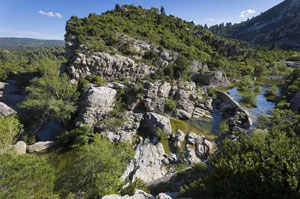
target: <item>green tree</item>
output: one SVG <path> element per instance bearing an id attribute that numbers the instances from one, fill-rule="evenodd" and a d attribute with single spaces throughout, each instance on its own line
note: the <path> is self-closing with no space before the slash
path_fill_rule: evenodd
<path id="1" fill-rule="evenodd" d="M 75 161 L 74 166 L 69 173 L 66 178 L 66 190 L 70 189 L 74 193 L 83 193 L 88 198 L 100 198 L 105 195 L 117 193 L 123 184 L 120 179 L 127 165 L 129 160 L 134 157 L 134 151 L 130 145 L 122 142 L 116 144 L 111 142 L 105 138 L 101 138 L 99 134 L 94 137 L 94 142 L 90 144 L 85 146 L 81 151 L 78 157 Z"/>
<path id="2" fill-rule="evenodd" d="M 72 113 L 76 111 L 76 107 L 75 104 L 78 98 L 79 94 L 77 91 L 77 84 L 71 84 L 68 77 L 65 73 L 59 76 L 59 66 L 53 65 L 50 59 L 44 59 L 41 63 L 41 69 L 42 77 L 33 79 L 30 86 L 26 88 L 28 95 L 25 101 L 21 105 L 21 107 L 31 111 L 34 118 L 42 120 L 48 120 L 57 119 L 63 121 L 70 118 Z"/>
<path id="3" fill-rule="evenodd" d="M 53 199 L 58 198 L 53 192 L 54 185 L 55 179 L 55 170 L 48 164 L 46 160 L 35 155 L 26 154 L 18 155 L 12 152 L 5 152 L 0 154 L 0 198 L 11 199 Z"/>
<path id="4" fill-rule="evenodd" d="M 0 116 L 0 148 L 5 148 L 12 144 L 13 144 L 14 140 L 15 140 L 15 136 L 23 132 L 23 125 L 19 123 L 18 119 L 14 118 L 16 117 L 10 116 L 8 117 Z"/>
<path id="5" fill-rule="evenodd" d="M 246 133 L 239 137 L 239 141 L 234 141 L 227 139 L 222 144 L 220 153 L 209 160 L 213 168 L 212 172 L 205 178 L 197 180 L 192 187 L 198 187 L 194 189 L 192 194 L 198 193 L 198 195 L 203 194 L 208 198 L 239 198 L 246 199 L 255 198 L 260 199 L 273 198 L 300 198 L 299 184 L 300 178 L 300 163 L 298 158 L 300 155 L 299 139 L 287 137 L 286 133 L 274 130 L 270 132 L 255 131 L 251 136 Z M 188 190 L 185 188 L 185 193 L 189 195 Z"/>

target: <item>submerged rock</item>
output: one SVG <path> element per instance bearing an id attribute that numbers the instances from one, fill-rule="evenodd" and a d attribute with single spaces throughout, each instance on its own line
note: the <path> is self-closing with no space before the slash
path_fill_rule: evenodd
<path id="1" fill-rule="evenodd" d="M 300 105 L 300 92 L 296 93 L 294 97 L 290 100 L 292 110 L 295 111 L 297 111 L 299 109 Z"/>

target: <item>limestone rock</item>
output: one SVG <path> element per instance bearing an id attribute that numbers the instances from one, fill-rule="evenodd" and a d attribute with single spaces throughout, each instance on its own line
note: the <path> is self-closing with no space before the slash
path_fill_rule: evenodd
<path id="1" fill-rule="evenodd" d="M 103 199 L 155 199 L 155 197 L 150 194 L 148 194 L 145 192 L 141 190 L 136 190 L 134 195 L 132 196 L 127 196 L 129 195 L 124 196 L 112 195 L 108 195 L 101 198 Z"/>
<path id="2" fill-rule="evenodd" d="M 146 139 L 141 143 L 137 146 L 134 161 L 131 162 L 128 166 L 122 178 L 124 179 L 129 176 L 132 180 L 139 178 L 143 180 L 148 183 L 163 177 L 168 173 L 168 169 L 163 165 L 164 155 L 165 153 L 162 144 L 159 143 L 155 145 L 148 139 Z"/>
<path id="3" fill-rule="evenodd" d="M 173 142 L 173 146 L 175 149 L 179 149 L 181 146 L 181 142 L 183 142 L 185 138 L 185 134 L 180 130 L 178 130 L 175 137 Z"/>
<path id="4" fill-rule="evenodd" d="M 44 150 L 49 149 L 55 146 L 55 142 L 51 141 L 47 141 L 45 142 L 38 142 L 32 145 L 28 146 L 27 147 L 27 151 L 30 153 L 38 152 Z"/>
<path id="5" fill-rule="evenodd" d="M 15 144 L 17 145 L 14 145 L 14 149 L 17 154 L 25 154 L 26 152 L 26 150 L 27 146 L 25 142 L 21 141 L 20 141 Z"/>
<path id="6" fill-rule="evenodd" d="M 1 102 L 0 103 L 0 115 L 2 116 L 6 116 L 4 117 L 13 115 L 17 112 L 15 111 L 11 108 L 5 104 Z"/>
<path id="7" fill-rule="evenodd" d="M 85 77 L 91 75 L 95 75 L 100 76 L 104 79 L 109 79 L 107 80 L 115 79 L 119 79 L 126 78 L 130 79 L 141 78 L 153 73 L 156 69 L 155 67 L 147 65 L 143 63 L 136 63 L 133 59 L 117 54 L 113 55 L 103 52 L 95 52 L 88 56 L 83 54 L 79 54 L 73 58 L 70 64 L 67 68 L 68 72 L 72 78 L 79 80 L 80 77 Z"/>
<path id="8" fill-rule="evenodd" d="M 228 86 L 230 83 L 228 79 L 222 72 L 218 71 L 213 71 L 215 72 L 198 73 L 194 73 L 191 77 L 194 82 L 197 83 L 208 86 Z"/>
<path id="9" fill-rule="evenodd" d="M 104 119 L 110 111 L 112 111 L 115 104 L 115 100 L 117 93 L 118 92 L 114 89 L 106 87 L 91 87 L 87 92 L 84 99 L 80 104 L 81 108 L 80 109 L 80 113 L 77 119 L 76 118 L 76 123 L 77 127 L 81 123 L 87 124 L 91 126 L 93 126 L 98 122 Z"/>
<path id="10" fill-rule="evenodd" d="M 170 119 L 164 116 L 160 115 L 156 113 L 145 113 L 144 116 L 144 123 L 143 127 L 150 130 L 154 135 L 157 128 L 164 130 L 170 138 L 172 135 L 172 129 Z"/>
<path id="11" fill-rule="evenodd" d="M 193 116 L 188 112 L 186 111 L 181 109 L 177 109 L 177 112 L 178 118 L 183 119 L 189 119 Z"/>

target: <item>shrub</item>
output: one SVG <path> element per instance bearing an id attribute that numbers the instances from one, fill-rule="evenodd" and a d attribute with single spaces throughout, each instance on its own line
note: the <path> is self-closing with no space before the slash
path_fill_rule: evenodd
<path id="1" fill-rule="evenodd" d="M 125 188 L 121 191 L 121 195 L 126 195 L 133 196 L 135 194 L 135 190 L 137 189 L 142 190 L 147 193 L 150 193 L 150 190 L 146 187 L 147 183 L 145 182 L 141 179 L 137 178 L 136 180 L 135 178 L 135 181 L 131 183 Z"/>
<path id="2" fill-rule="evenodd" d="M 246 76 L 245 77 L 241 79 L 241 80 L 238 84 L 238 91 L 246 92 L 251 91 L 254 87 L 255 85 L 252 79 L 250 78 L 252 77 Z"/>
<path id="3" fill-rule="evenodd" d="M 155 135 L 160 139 L 158 140 L 168 140 L 168 136 L 166 132 L 167 131 L 162 130 L 161 128 L 157 128 L 155 131 Z"/>
<path id="4" fill-rule="evenodd" d="M 265 91 L 265 94 L 266 96 L 275 97 L 279 91 L 278 87 L 274 85 L 270 87 L 270 88 Z"/>
<path id="5" fill-rule="evenodd" d="M 88 76 L 87 79 L 89 82 L 95 84 L 97 86 L 102 86 L 103 82 L 102 78 L 100 76 L 90 75 L 92 76 Z"/>
<path id="6" fill-rule="evenodd" d="M 167 113 L 171 113 L 176 115 L 177 113 L 176 111 L 177 105 L 176 101 L 171 99 L 166 99 L 165 104 L 165 110 Z"/>
<path id="7" fill-rule="evenodd" d="M 71 131 L 67 131 L 60 135 L 55 138 L 58 145 L 63 147 L 67 147 L 74 148 L 82 146 L 80 145 L 88 144 L 91 139 L 92 139 L 93 131 L 88 125 L 82 125 L 84 126 L 75 129 Z"/>
<path id="8" fill-rule="evenodd" d="M 219 133 L 222 134 L 227 134 L 228 133 L 230 129 L 229 130 L 229 125 L 226 121 L 222 120 L 219 125 L 218 130 Z"/>
<path id="9" fill-rule="evenodd" d="M 257 98 L 255 94 L 256 93 L 250 92 L 244 92 L 246 93 L 242 93 L 241 95 L 242 99 L 241 97 L 241 103 L 242 103 L 248 106 L 252 106 L 256 104 L 257 100 Z"/>
<path id="10" fill-rule="evenodd" d="M 12 144 L 13 144 L 14 141 L 16 136 L 23 132 L 23 126 L 15 117 L 11 116 L 8 117 L 0 116 L 0 149 L 3 148 L 5 148 Z"/>
<path id="11" fill-rule="evenodd" d="M 34 119 L 47 121 L 48 120 L 56 120 L 64 121 L 71 118 L 71 114 L 75 112 L 77 108 L 76 108 L 75 104 L 77 101 L 79 94 L 77 91 L 77 84 L 71 84 L 68 77 L 65 73 L 60 76 L 59 66 L 54 65 L 50 60 L 46 59 L 42 61 L 41 69 L 42 77 L 31 80 L 31 85 L 25 89 L 28 94 L 25 101 L 21 105 L 22 108 L 29 110 Z"/>
<path id="12" fill-rule="evenodd" d="M 14 199 L 18 198 L 27 199 L 52 199 L 59 198 L 53 192 L 55 180 L 55 170 L 48 164 L 46 160 L 42 158 L 35 155 L 26 154 L 18 155 L 12 152 L 2 152 L 0 155 L 0 187 L 1 185 L 0 194 L 0 198 Z"/>
<path id="13" fill-rule="evenodd" d="M 123 142 L 117 143 L 113 143 L 107 139 L 103 138 L 99 135 L 95 135 L 94 142 L 88 145 L 85 145 L 79 153 L 79 156 L 75 160 L 73 168 L 66 174 L 65 179 L 65 183 L 61 186 L 63 186 L 63 190 L 70 190 L 73 194 L 83 193 L 86 198 L 100 198 L 105 195 L 113 194 L 118 192 L 123 184 L 120 179 L 128 163 L 130 159 L 134 157 L 134 151 L 131 145 Z"/>
<path id="14" fill-rule="evenodd" d="M 215 90 L 211 87 L 209 87 L 208 91 L 208 95 L 214 99 L 218 98 L 217 97 Z"/>
<path id="15" fill-rule="evenodd" d="M 143 56 L 144 59 L 151 60 L 158 60 L 159 58 L 158 54 L 153 50 L 150 50 L 146 52 L 145 53 Z"/>

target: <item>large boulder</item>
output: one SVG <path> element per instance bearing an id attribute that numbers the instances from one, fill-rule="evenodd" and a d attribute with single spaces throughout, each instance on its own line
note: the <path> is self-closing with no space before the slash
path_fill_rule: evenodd
<path id="1" fill-rule="evenodd" d="M 2 102 L 0 102 L 0 116 L 6 116 L 4 117 L 13 115 L 17 112 L 15 111 L 11 108 Z"/>
<path id="2" fill-rule="evenodd" d="M 192 80 L 196 83 L 198 83 L 202 85 L 209 86 L 227 86 L 231 83 L 230 82 L 228 79 L 222 72 L 218 71 L 213 71 L 215 72 L 196 73 L 195 73 L 191 76 Z"/>
<path id="3" fill-rule="evenodd" d="M 170 138 L 172 135 L 172 129 L 170 119 L 166 117 L 156 113 L 145 113 L 144 116 L 144 122 L 143 126 L 145 129 L 149 129 L 153 134 L 155 134 L 157 129 L 161 129 L 165 131 Z"/>
<path id="4" fill-rule="evenodd" d="M 292 110 L 295 111 L 297 111 L 299 109 L 300 105 L 300 92 L 296 93 L 294 97 L 290 100 Z"/>
<path id="5" fill-rule="evenodd" d="M 80 77 L 85 77 L 91 75 L 95 75 L 100 76 L 105 79 L 119 79 L 126 78 L 131 79 L 142 78 L 146 76 L 155 72 L 156 68 L 151 66 L 149 66 L 143 63 L 136 63 L 133 59 L 117 54 L 113 55 L 103 52 L 95 52 L 88 56 L 83 54 L 78 54 L 76 58 L 75 56 L 67 68 L 68 72 L 72 78 L 79 80 Z"/>
<path id="6" fill-rule="evenodd" d="M 154 199 L 156 198 L 152 195 L 145 192 L 141 190 L 136 190 L 134 195 L 132 196 L 127 196 L 129 195 L 124 196 L 114 195 L 108 195 L 101 198 L 103 199 Z"/>
<path id="7" fill-rule="evenodd" d="M 21 141 L 20 141 L 15 144 L 17 145 L 14 145 L 14 149 L 17 154 L 25 154 L 26 152 L 26 150 L 27 146 L 25 142 Z"/>
<path id="8" fill-rule="evenodd" d="M 55 146 L 55 142 L 51 141 L 48 141 L 44 142 L 38 142 L 32 145 L 28 146 L 27 145 L 27 150 L 30 154 L 31 153 L 42 151 L 48 149 L 49 149 Z"/>
<path id="9" fill-rule="evenodd" d="M 149 139 L 145 139 L 144 142 L 142 142 L 138 145 L 136 149 L 136 153 L 134 159 L 128 166 L 122 178 L 125 179 L 126 177 L 130 177 L 133 181 L 137 178 L 141 179 L 144 181 L 148 183 L 163 177 L 167 174 L 168 174 L 168 170 L 166 166 L 165 167 L 163 163 L 165 159 L 164 154 L 165 156 L 165 153 L 162 144 L 159 143 L 155 145 Z"/>
<path id="10" fill-rule="evenodd" d="M 80 113 L 77 119 L 76 120 L 76 125 L 78 126 L 83 123 L 83 124 L 87 124 L 91 126 L 93 126 L 98 122 L 104 119 L 110 111 L 112 111 L 115 105 L 115 99 L 117 95 L 117 91 L 114 89 L 107 87 L 93 87 L 93 86 L 86 92 L 84 100 L 80 103 Z"/>

